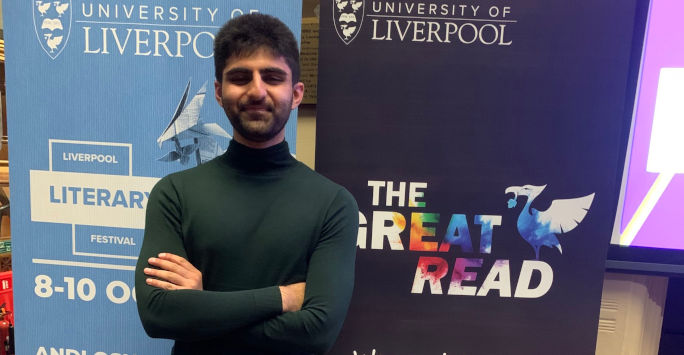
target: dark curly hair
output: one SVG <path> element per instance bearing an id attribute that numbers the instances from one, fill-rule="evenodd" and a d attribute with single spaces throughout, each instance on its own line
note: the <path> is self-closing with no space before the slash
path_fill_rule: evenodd
<path id="1" fill-rule="evenodd" d="M 216 81 L 222 82 L 222 73 L 229 58 L 234 57 L 249 56 L 259 49 L 264 48 L 271 51 L 273 55 L 283 57 L 291 70 L 293 83 L 298 82 L 300 73 L 298 44 L 293 34 L 285 24 L 273 16 L 257 13 L 240 15 L 224 24 L 217 34 L 214 40 L 214 56 Z"/>

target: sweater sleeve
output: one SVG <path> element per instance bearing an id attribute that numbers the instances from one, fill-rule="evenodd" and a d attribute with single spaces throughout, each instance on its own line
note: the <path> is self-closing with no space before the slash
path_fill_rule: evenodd
<path id="1" fill-rule="evenodd" d="M 152 190 L 147 205 L 144 239 L 135 272 L 135 285 L 138 310 L 144 328 L 150 337 L 168 338 L 179 340 L 200 340 L 227 334 L 241 328 L 276 316 L 282 313 L 282 302 L 280 292 L 277 286 L 242 291 L 224 292 L 189 290 L 179 290 L 169 291 L 149 286 L 145 281 L 147 277 L 143 272 L 144 268 L 149 266 L 147 260 L 161 252 L 168 252 L 187 258 L 187 254 L 183 246 L 182 229 L 182 212 L 180 198 L 169 177 L 161 180 Z"/>
<path id="2" fill-rule="evenodd" d="M 358 227 L 358 207 L 353 197 L 348 191 L 341 189 L 329 207 L 319 240 L 311 256 L 307 273 L 305 299 L 301 310 L 283 314 L 246 328 L 243 333 L 246 340 L 253 345 L 268 350 L 319 353 L 327 351 L 334 343 L 343 324 L 352 295 L 354 279 L 354 268 Z"/>

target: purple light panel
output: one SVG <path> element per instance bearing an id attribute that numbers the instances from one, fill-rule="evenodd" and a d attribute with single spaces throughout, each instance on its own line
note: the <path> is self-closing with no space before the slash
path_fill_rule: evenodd
<path id="1" fill-rule="evenodd" d="M 667 173 L 646 172 L 659 78 L 661 68 L 684 68 L 684 21 L 680 18 L 684 11 L 684 0 L 652 0 L 645 42 L 642 69 L 636 105 L 634 133 L 631 150 L 620 231 L 623 237 L 621 244 L 631 241 L 630 245 L 674 249 L 684 249 L 684 174 L 676 172 L 669 181 Z M 684 151 L 676 153 L 679 159 L 684 159 Z M 658 187 L 662 192 L 658 199 Z M 684 121 L 684 112 L 679 118 Z M 681 139 L 684 139 L 684 132 L 681 132 Z M 644 223 L 638 223 L 640 216 Z M 680 97 L 684 101 L 684 91 Z M 631 222 L 630 231 L 626 229 Z M 660 174 L 660 180 L 655 182 Z"/>

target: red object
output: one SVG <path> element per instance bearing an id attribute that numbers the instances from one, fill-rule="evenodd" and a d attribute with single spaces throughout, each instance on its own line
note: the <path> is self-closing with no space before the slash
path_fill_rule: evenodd
<path id="1" fill-rule="evenodd" d="M 0 355 L 8 355 L 8 349 L 10 334 L 9 330 L 10 328 L 10 323 L 6 320 L 2 319 L 4 320 L 0 320 Z"/>
<path id="2" fill-rule="evenodd" d="M 8 271 L 4 272 L 0 272 L 0 355 L 9 355 L 8 348 L 9 350 L 11 341 L 10 328 L 14 324 L 13 313 L 13 298 L 12 275 L 12 271 Z"/>
<path id="3" fill-rule="evenodd" d="M 4 314 L 3 319 L 7 321 L 12 325 L 14 324 L 13 313 L 13 298 L 12 275 L 12 271 L 8 271 L 4 272 L 0 272 L 0 306 L 4 305 L 4 313 L 0 308 L 0 315 Z M 1 340 L 5 338 L 0 338 Z"/>

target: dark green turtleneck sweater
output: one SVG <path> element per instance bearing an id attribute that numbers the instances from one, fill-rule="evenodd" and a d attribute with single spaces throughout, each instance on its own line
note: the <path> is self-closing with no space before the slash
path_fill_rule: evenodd
<path id="1" fill-rule="evenodd" d="M 166 176 L 154 187 L 148 200 L 144 239 L 136 271 L 137 304 L 144 328 L 150 336 L 175 339 L 174 354 L 267 354 L 276 353 L 297 354 L 322 353 L 332 346 L 342 325 L 352 294 L 356 237 L 358 228 L 358 207 L 348 191 L 314 172 L 291 156 L 286 141 L 266 149 L 251 149 L 232 140 L 225 154 L 200 166 Z M 204 291 L 188 290 L 169 291 L 147 286 L 142 269 L 148 266 L 147 259 L 161 252 L 169 252 L 185 257 L 202 272 Z M 306 281 L 306 293 L 302 310 L 283 314 L 279 285 Z"/>

